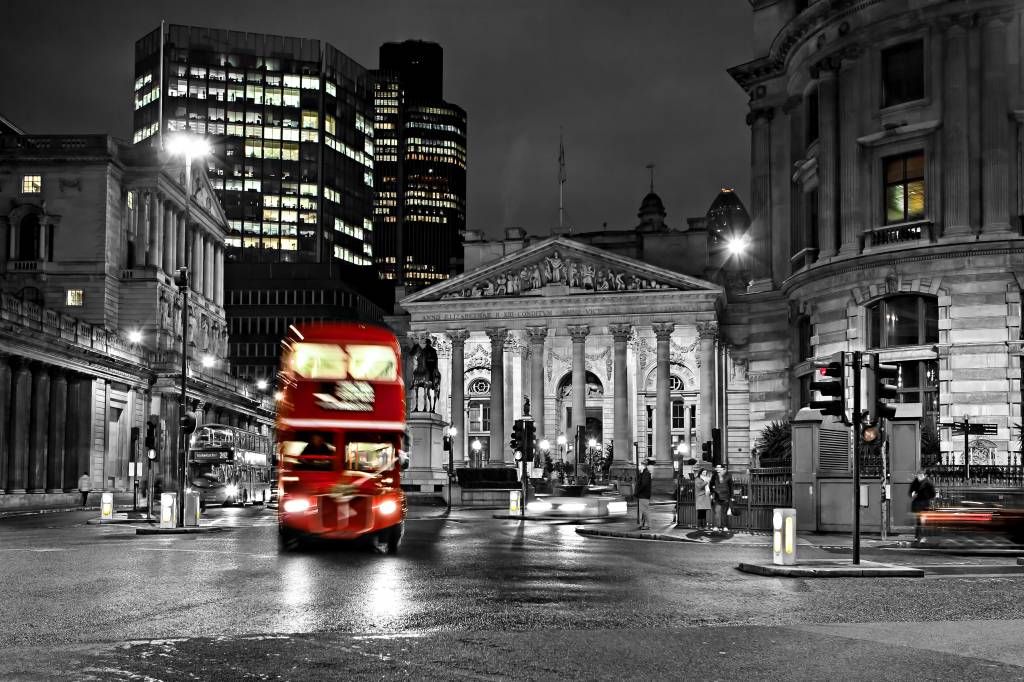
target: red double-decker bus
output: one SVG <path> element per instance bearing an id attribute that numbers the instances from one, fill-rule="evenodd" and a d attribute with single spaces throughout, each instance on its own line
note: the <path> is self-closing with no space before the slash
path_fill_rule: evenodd
<path id="1" fill-rule="evenodd" d="M 407 503 L 400 485 L 401 471 L 409 465 L 403 450 L 406 406 L 399 345 L 395 335 L 384 328 L 358 323 L 327 323 L 292 327 L 283 343 L 277 422 L 279 465 L 279 535 L 283 549 L 293 549 L 310 537 L 333 539 L 369 538 L 377 548 L 388 553 L 396 553 L 403 534 Z"/>

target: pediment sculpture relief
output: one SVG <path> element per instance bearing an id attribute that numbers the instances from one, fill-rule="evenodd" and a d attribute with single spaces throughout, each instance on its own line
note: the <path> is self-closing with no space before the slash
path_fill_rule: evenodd
<path id="1" fill-rule="evenodd" d="M 550 285 L 567 287 L 580 291 L 635 291 L 670 288 L 666 284 L 625 272 L 583 261 L 565 258 L 556 250 L 551 255 L 542 257 L 536 262 L 527 264 L 518 269 L 512 268 L 485 280 L 475 282 L 459 291 L 449 292 L 443 295 L 441 299 L 518 296 L 531 291 L 538 291 Z"/>

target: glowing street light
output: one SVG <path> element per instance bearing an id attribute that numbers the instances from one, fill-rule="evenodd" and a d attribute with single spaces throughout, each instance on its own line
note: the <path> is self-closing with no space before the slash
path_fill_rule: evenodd
<path id="1" fill-rule="evenodd" d="M 268 386 L 268 382 L 264 379 L 260 379 L 256 381 L 256 386 L 258 390 L 266 390 Z"/>
<path id="2" fill-rule="evenodd" d="M 128 338 L 131 343 L 137 344 L 141 342 L 143 338 L 142 332 L 138 330 L 131 330 L 128 334 Z"/>
<path id="3" fill-rule="evenodd" d="M 201 358 L 201 363 L 205 368 L 209 368 L 213 367 L 216 363 L 216 358 L 212 355 L 206 354 Z"/>
<path id="4" fill-rule="evenodd" d="M 740 236 L 729 239 L 727 243 L 727 247 L 730 254 L 734 256 L 740 256 L 744 254 L 749 245 L 749 241 L 746 235 L 742 235 Z"/>

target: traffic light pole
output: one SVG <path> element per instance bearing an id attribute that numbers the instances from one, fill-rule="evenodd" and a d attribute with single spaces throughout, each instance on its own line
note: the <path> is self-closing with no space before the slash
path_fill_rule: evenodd
<path id="1" fill-rule="evenodd" d="M 861 381 L 860 377 L 863 360 L 862 351 L 853 351 L 853 428 L 854 432 L 853 463 L 853 496 L 854 506 L 853 529 L 853 564 L 857 566 L 860 562 L 860 449 L 862 437 L 861 433 L 863 416 L 861 410 Z"/>
<path id="2" fill-rule="evenodd" d="M 191 240 L 188 233 L 190 218 L 192 183 L 192 157 L 186 154 L 185 164 L 186 186 L 184 229 L 185 237 L 185 263 L 182 269 L 182 283 L 179 287 L 182 297 L 182 317 L 181 382 L 179 424 L 179 435 L 181 442 L 181 449 L 177 464 L 177 514 L 176 527 L 184 527 L 184 496 L 189 434 L 185 433 L 180 420 L 188 413 L 187 404 L 188 327 L 189 277 L 188 264 L 191 258 Z"/>

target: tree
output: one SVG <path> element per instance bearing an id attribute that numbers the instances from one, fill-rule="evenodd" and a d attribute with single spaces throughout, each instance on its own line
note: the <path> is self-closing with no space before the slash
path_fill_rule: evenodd
<path id="1" fill-rule="evenodd" d="M 921 446 L 921 468 L 935 466 L 941 464 L 941 446 L 939 436 L 933 419 L 922 419 L 920 436 Z"/>
<path id="2" fill-rule="evenodd" d="M 763 427 L 762 431 L 755 445 L 755 450 L 759 467 L 788 467 L 792 465 L 792 438 L 791 423 L 787 421 L 773 421 Z"/>

